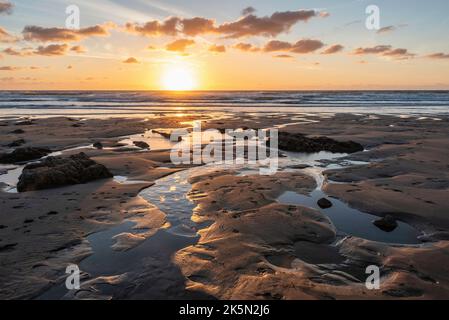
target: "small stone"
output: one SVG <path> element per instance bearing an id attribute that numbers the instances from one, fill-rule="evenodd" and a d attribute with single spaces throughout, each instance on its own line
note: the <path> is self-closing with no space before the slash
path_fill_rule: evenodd
<path id="1" fill-rule="evenodd" d="M 398 225 L 396 219 L 390 215 L 386 215 L 386 216 L 373 222 L 374 225 L 380 229 L 386 232 L 391 232 L 396 229 Z"/>
<path id="2" fill-rule="evenodd" d="M 133 144 L 138 147 L 142 149 L 149 149 L 150 147 L 150 145 L 145 142 L 141 141 L 133 141 Z"/>
<path id="3" fill-rule="evenodd" d="M 100 150 L 103 149 L 103 144 L 100 142 L 95 142 L 93 145 L 93 147 Z"/>
<path id="4" fill-rule="evenodd" d="M 333 206 L 331 202 L 330 200 L 329 202 L 329 200 L 325 198 L 321 198 L 317 203 L 320 208 L 325 209 L 331 208 Z"/>
<path id="5" fill-rule="evenodd" d="M 26 143 L 24 139 L 18 139 L 20 140 L 16 140 L 6 146 L 11 148 L 14 147 L 18 147 Z"/>
<path id="6" fill-rule="evenodd" d="M 12 134 L 22 134 L 26 132 L 22 129 L 16 129 L 16 130 L 9 132 Z"/>

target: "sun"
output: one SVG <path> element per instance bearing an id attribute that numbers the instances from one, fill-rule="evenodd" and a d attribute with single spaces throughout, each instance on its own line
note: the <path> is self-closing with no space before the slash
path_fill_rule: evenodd
<path id="1" fill-rule="evenodd" d="M 167 68 L 164 72 L 162 76 L 162 85 L 165 90 L 174 91 L 187 91 L 195 89 L 196 85 L 195 77 L 193 72 L 190 68 L 186 66 L 176 65 L 172 65 Z"/>

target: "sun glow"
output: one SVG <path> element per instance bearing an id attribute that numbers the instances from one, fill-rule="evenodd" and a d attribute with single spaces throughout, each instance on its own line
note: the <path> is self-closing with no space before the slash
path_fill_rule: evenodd
<path id="1" fill-rule="evenodd" d="M 193 71 L 189 67 L 185 66 L 177 65 L 172 65 L 167 68 L 164 72 L 162 76 L 162 85 L 165 90 L 176 91 L 187 91 L 195 89 L 197 84 L 195 78 Z"/>

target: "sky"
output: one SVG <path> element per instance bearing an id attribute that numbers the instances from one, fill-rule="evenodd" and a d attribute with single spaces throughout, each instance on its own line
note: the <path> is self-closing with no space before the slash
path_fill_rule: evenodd
<path id="1" fill-rule="evenodd" d="M 418 0 L 295 0 L 214 1 L 196 0 L 67 0 L 0 0 L 0 90 L 266 90 L 431 89 L 449 89 L 449 2 L 445 0 L 422 1 Z M 365 10 L 371 5 L 379 7 L 379 29 L 366 28 L 366 20 L 372 18 Z M 75 4 L 79 10 L 79 27 L 66 23 L 68 16 L 66 8 Z"/>

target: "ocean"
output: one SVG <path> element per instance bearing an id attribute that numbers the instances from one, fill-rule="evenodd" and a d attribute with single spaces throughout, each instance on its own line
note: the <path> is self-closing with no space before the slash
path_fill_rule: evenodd
<path id="1" fill-rule="evenodd" d="M 166 113 L 188 110 L 205 112 L 218 111 L 245 112 L 307 112 L 311 113 L 318 112 L 338 113 L 338 112 L 409 115 L 432 114 L 449 114 L 449 91 L 205 91 L 183 92 L 137 91 L 0 91 L 0 117 L 33 116 L 53 116 L 64 115 L 83 116 L 144 115 L 161 112 Z"/>

